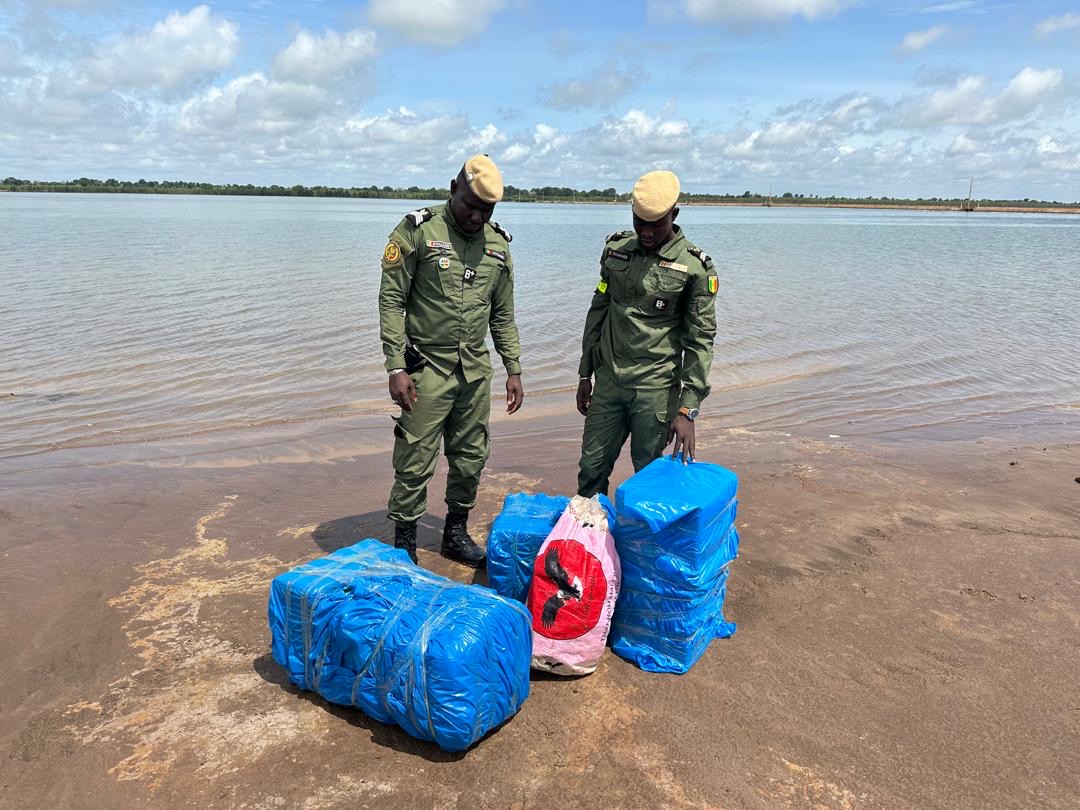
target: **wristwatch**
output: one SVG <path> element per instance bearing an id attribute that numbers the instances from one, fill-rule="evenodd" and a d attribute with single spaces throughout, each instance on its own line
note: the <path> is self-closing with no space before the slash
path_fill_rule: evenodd
<path id="1" fill-rule="evenodd" d="M 398 373 L 404 372 L 407 370 L 403 368 L 397 368 L 393 369 L 389 369 L 388 376 L 393 376 Z"/>
<path id="2" fill-rule="evenodd" d="M 678 412 L 685 416 L 688 420 L 693 421 L 699 416 L 700 411 L 697 407 L 693 408 L 681 407 Z"/>

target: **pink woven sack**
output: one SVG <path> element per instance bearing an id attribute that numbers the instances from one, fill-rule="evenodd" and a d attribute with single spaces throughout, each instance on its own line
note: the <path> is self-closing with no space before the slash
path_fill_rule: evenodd
<path id="1" fill-rule="evenodd" d="M 603 654 L 620 585 L 621 571 L 613 537 L 608 528 L 607 514 L 597 499 L 575 496 L 541 546 L 534 564 L 534 573 L 527 602 L 533 621 L 533 644 L 532 667 L 563 675 L 589 674 L 594 671 Z"/>

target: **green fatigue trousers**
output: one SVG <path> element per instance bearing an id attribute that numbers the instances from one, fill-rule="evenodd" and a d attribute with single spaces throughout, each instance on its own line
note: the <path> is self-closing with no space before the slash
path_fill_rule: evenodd
<path id="1" fill-rule="evenodd" d="M 597 370 L 591 404 L 585 420 L 578 480 L 578 494 L 589 497 L 599 492 L 607 494 L 610 474 L 628 436 L 631 440 L 631 458 L 636 472 L 663 454 L 670 424 L 678 410 L 679 389 L 677 385 L 669 389 L 648 389 L 619 387 L 611 375 L 602 370 Z"/>
<path id="2" fill-rule="evenodd" d="M 436 468 L 440 441 L 443 442 L 448 468 L 445 502 L 451 511 L 467 512 L 474 506 L 480 477 L 489 455 L 490 375 L 470 383 L 465 381 L 460 365 L 447 377 L 429 365 L 413 376 L 418 398 L 411 412 L 404 411 L 396 420 L 393 459 L 395 477 L 388 502 L 389 518 L 396 522 L 413 522 L 427 511 L 427 486 Z"/>

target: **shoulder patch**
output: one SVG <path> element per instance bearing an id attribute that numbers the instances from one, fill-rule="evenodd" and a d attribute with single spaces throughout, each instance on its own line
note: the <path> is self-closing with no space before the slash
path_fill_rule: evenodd
<path id="1" fill-rule="evenodd" d="M 402 254 L 399 245 L 393 241 L 388 241 L 383 253 L 382 262 L 384 268 L 389 269 L 397 266 L 402 263 Z"/>
<path id="2" fill-rule="evenodd" d="M 718 276 L 714 273 L 709 273 L 707 280 L 707 288 L 710 295 L 716 295 L 718 291 Z"/>
<path id="3" fill-rule="evenodd" d="M 489 221 L 489 225 L 498 233 L 509 243 L 512 241 L 512 235 L 507 231 L 495 221 Z"/>
<path id="4" fill-rule="evenodd" d="M 405 218 L 412 222 L 413 227 L 418 227 L 425 222 L 429 220 L 434 216 L 433 212 L 426 208 L 422 208 L 409 213 Z"/>
<path id="5" fill-rule="evenodd" d="M 695 246 L 691 246 L 687 248 L 689 253 L 697 258 L 702 264 L 702 265 L 707 267 L 711 259 L 710 255 Z"/>
<path id="6" fill-rule="evenodd" d="M 632 231 L 620 231 L 609 234 L 606 238 L 604 242 L 609 242 L 617 239 L 626 238 L 632 235 Z"/>

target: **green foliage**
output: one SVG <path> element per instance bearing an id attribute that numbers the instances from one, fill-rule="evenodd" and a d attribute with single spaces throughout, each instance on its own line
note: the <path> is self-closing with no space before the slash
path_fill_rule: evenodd
<path id="1" fill-rule="evenodd" d="M 68 181 L 34 181 L 9 176 L 0 181 L 0 191 L 16 191 L 103 193 L 207 194 L 219 195 L 410 199 L 443 200 L 449 193 L 446 187 L 422 188 L 414 185 L 407 188 L 394 188 L 390 186 L 342 187 L 291 185 L 216 184 L 189 181 L 155 180 L 122 181 L 110 178 L 105 181 L 84 177 Z M 794 206 L 805 205 L 845 205 L 875 207 L 917 207 L 959 209 L 964 200 L 960 198 L 919 198 L 915 200 L 886 197 L 841 197 L 789 192 L 773 200 L 774 205 Z M 620 193 L 614 188 L 579 190 L 567 187 L 546 186 L 528 189 L 505 185 L 504 200 L 519 202 L 571 202 L 626 203 L 630 201 L 630 193 Z M 769 200 L 768 196 L 747 190 L 740 194 L 682 193 L 683 203 L 760 204 Z M 1043 208 L 1067 208 L 1080 210 L 1080 200 L 1070 203 L 1048 202 L 1025 198 L 1021 200 L 978 200 L 981 208 L 1001 207 L 1036 210 Z"/>

